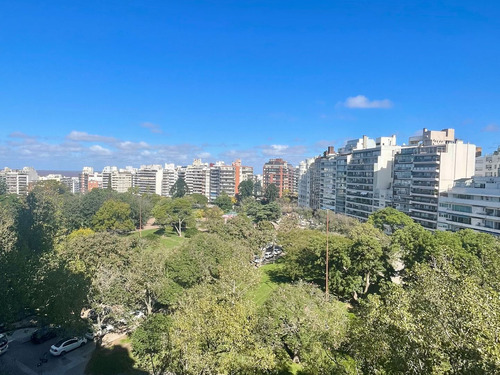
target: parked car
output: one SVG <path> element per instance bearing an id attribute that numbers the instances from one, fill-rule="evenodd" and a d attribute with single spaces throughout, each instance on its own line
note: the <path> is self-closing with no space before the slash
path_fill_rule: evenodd
<path id="1" fill-rule="evenodd" d="M 49 340 L 56 337 L 57 335 L 57 331 L 55 327 L 48 326 L 44 326 L 44 327 L 37 329 L 31 336 L 31 342 L 35 344 L 39 344 Z"/>
<path id="2" fill-rule="evenodd" d="M 114 331 L 115 329 L 115 327 L 113 325 L 109 324 L 102 324 L 100 330 L 95 334 L 101 337 L 104 336 L 109 333 Z"/>
<path id="3" fill-rule="evenodd" d="M 6 336 L 2 334 L 0 334 L 0 355 L 6 352 L 8 348 L 8 340 Z"/>
<path id="4" fill-rule="evenodd" d="M 58 356 L 66 354 L 66 353 L 84 345 L 87 343 L 87 339 L 84 337 L 75 337 L 71 338 L 66 338 L 61 340 L 55 344 L 50 347 L 50 353 L 54 356 Z"/>

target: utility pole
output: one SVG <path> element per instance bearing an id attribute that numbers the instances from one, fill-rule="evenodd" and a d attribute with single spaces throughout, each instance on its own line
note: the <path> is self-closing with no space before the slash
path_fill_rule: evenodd
<path id="1" fill-rule="evenodd" d="M 139 226 L 139 236 L 142 237 L 142 195 L 140 195 L 140 210 L 139 214 L 140 218 L 138 219 L 140 219 Z"/>
<path id="2" fill-rule="evenodd" d="M 327 208 L 326 225 L 326 268 L 325 289 L 325 298 L 327 302 L 329 299 L 329 247 L 329 211 Z"/>

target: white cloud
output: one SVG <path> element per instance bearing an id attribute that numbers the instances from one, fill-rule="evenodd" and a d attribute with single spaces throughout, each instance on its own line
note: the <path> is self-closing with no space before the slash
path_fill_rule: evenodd
<path id="1" fill-rule="evenodd" d="M 144 128 L 148 129 L 153 133 L 157 134 L 161 134 L 163 132 L 160 126 L 159 125 L 147 122 L 145 122 L 140 125 L 140 126 Z"/>
<path id="2" fill-rule="evenodd" d="M 67 138 L 67 139 L 75 141 L 88 142 L 97 142 L 112 143 L 116 141 L 117 140 L 113 137 L 109 137 L 97 135 L 90 134 L 86 132 L 74 131 L 73 131 L 65 137 Z"/>
<path id="3" fill-rule="evenodd" d="M 96 154 L 105 156 L 110 155 L 112 154 L 111 150 L 110 150 L 99 145 L 94 145 L 90 147 L 89 150 Z"/>
<path id="4" fill-rule="evenodd" d="M 498 132 L 500 129 L 498 125 L 492 123 L 486 126 L 482 129 L 482 132 Z"/>
<path id="5" fill-rule="evenodd" d="M 275 144 L 271 145 L 260 146 L 262 150 L 262 154 L 264 155 L 271 156 L 282 156 L 286 154 L 288 149 L 291 147 L 287 145 L 273 145 Z"/>
<path id="6" fill-rule="evenodd" d="M 125 141 L 123 142 L 119 142 L 117 146 L 119 148 L 123 150 L 129 150 L 146 149 L 151 148 L 149 144 L 143 141 L 137 142 Z"/>
<path id="7" fill-rule="evenodd" d="M 362 95 L 358 95 L 353 97 L 348 97 L 343 104 L 345 107 L 353 109 L 366 109 L 370 108 L 387 109 L 393 107 L 393 103 L 388 99 L 378 100 L 374 100 L 370 101 L 366 96 Z"/>

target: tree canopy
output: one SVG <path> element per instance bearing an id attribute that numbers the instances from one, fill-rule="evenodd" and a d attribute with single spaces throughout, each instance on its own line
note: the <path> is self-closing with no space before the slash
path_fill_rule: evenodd
<path id="1" fill-rule="evenodd" d="M 268 203 L 269 202 L 274 202 L 279 196 L 279 191 L 275 184 L 270 183 L 266 188 L 264 196 Z"/>
<path id="2" fill-rule="evenodd" d="M 185 181 L 182 177 L 179 177 L 170 190 L 170 194 L 172 198 L 181 198 L 185 196 L 185 195 L 189 193 L 189 189 Z"/>
<path id="3" fill-rule="evenodd" d="M 185 230 L 188 225 L 192 224 L 194 218 L 193 216 L 192 201 L 186 197 L 184 198 L 175 198 L 173 199 L 165 198 L 158 202 L 152 212 L 155 218 L 156 222 L 165 227 L 170 226 L 174 228 L 180 238 L 184 229 Z"/>

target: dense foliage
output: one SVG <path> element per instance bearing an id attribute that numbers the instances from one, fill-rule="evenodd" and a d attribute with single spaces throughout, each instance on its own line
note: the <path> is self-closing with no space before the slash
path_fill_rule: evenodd
<path id="1" fill-rule="evenodd" d="M 224 222 L 219 206 L 210 207 L 200 195 L 170 198 L 100 190 L 83 195 L 71 195 L 59 183 L 38 184 L 25 198 L 1 193 L 0 203 L 0 321 L 8 324 L 27 317 L 41 324 L 59 324 L 69 332 L 80 334 L 91 325 L 97 329 L 108 322 L 125 325 L 131 331 L 132 347 L 137 366 L 154 374 L 361 374 L 500 374 L 500 242 L 492 236 L 467 230 L 455 233 L 427 231 L 399 212 L 389 209 L 379 211 L 363 224 L 339 215 L 328 215 L 330 233 L 326 233 L 326 214 L 282 205 L 271 197 L 262 201 L 250 196 L 242 197 L 236 204 L 237 216 Z M 269 270 L 274 288 L 262 303 L 256 303 L 253 297 L 261 284 L 262 271 L 253 262 L 254 255 L 262 256 L 271 243 L 279 243 L 285 252 Z M 163 228 L 143 236 L 126 234 L 152 215 Z M 242 186 L 243 196 L 251 192 L 250 183 Z M 195 229 L 190 238 L 176 237 Z M 143 321 L 137 317 L 136 310 L 145 313 Z"/>

